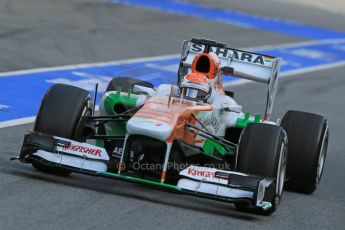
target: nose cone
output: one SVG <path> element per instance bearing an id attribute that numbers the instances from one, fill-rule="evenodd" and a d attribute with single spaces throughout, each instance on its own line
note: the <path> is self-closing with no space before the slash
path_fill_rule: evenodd
<path id="1" fill-rule="evenodd" d="M 127 123 L 127 133 L 131 135 L 131 134 L 135 134 L 148 136 L 156 139 L 164 141 L 170 137 L 172 132 L 172 128 L 166 123 L 149 119 L 137 117 L 132 117 Z"/>

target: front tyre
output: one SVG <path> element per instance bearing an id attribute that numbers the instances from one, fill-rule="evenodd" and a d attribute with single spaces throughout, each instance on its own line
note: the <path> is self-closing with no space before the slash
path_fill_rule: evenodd
<path id="1" fill-rule="evenodd" d="M 297 192 L 308 194 L 314 193 L 321 179 L 322 174 L 326 157 L 328 142 L 329 131 L 327 119 L 320 115 L 298 111 L 288 111 L 284 116 L 282 120 L 281 125 L 287 133 L 289 141 L 288 147 L 289 151 L 287 174 L 288 179 L 287 184 L 287 189 Z"/>
<path id="2" fill-rule="evenodd" d="M 84 128 L 80 122 L 83 115 L 90 113 L 90 109 L 87 107 L 89 98 L 89 93 L 85 90 L 74 86 L 62 84 L 55 84 L 48 89 L 41 103 L 36 119 L 34 127 L 34 131 L 55 136 L 66 138 L 79 141 L 84 141 L 85 139 L 83 133 Z M 47 165 L 37 160 L 33 160 L 32 163 L 33 167 L 40 171 L 65 176 L 70 174 L 70 171 L 53 166 Z"/>
<path id="3" fill-rule="evenodd" d="M 259 214 L 268 215 L 275 211 L 280 202 L 284 188 L 287 160 L 287 135 L 281 127 L 269 124 L 265 124 L 249 124 L 242 132 L 239 142 L 236 171 L 249 174 L 270 178 L 276 178 L 276 187 L 275 196 L 271 201 L 272 207 L 266 210 L 258 209 Z M 235 203 L 236 207 L 241 210 L 246 210 L 250 209 L 247 204 L 239 203 Z"/>

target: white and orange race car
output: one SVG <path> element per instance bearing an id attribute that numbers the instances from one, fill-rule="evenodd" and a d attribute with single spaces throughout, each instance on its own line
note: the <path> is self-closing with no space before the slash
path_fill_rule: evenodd
<path id="1" fill-rule="evenodd" d="M 158 186 L 193 195 L 233 203 L 240 209 L 251 209 L 263 214 L 270 214 L 276 209 L 282 196 L 285 181 L 288 188 L 294 191 L 305 193 L 314 192 L 321 178 L 327 149 L 328 137 L 328 124 L 326 119 L 319 115 L 297 111 L 288 111 L 278 124 L 270 120 L 274 100 L 281 60 L 275 57 L 229 48 L 225 45 L 211 40 L 201 39 L 192 39 L 184 42 L 178 73 L 177 85 L 171 84 L 162 84 L 156 87 L 149 82 L 134 78 L 116 77 L 110 83 L 100 102 L 100 115 L 95 114 L 95 94 L 92 100 L 87 91 L 70 85 L 56 84 L 48 89 L 40 106 L 33 131 L 25 136 L 21 152 L 18 158 L 21 162 L 32 164 L 36 169 L 46 172 L 64 175 L 74 172 L 107 177 Z M 228 75 L 267 84 L 268 90 L 265 114 L 252 115 L 242 111 L 242 107 L 233 98 L 231 94 L 223 89 L 222 78 Z M 96 140 L 96 144 L 89 144 L 91 139 Z"/>

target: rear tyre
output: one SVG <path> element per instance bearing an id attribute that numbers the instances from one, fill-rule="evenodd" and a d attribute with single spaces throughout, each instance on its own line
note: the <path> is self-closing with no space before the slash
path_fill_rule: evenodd
<path id="1" fill-rule="evenodd" d="M 118 87 L 121 87 L 121 91 L 124 92 L 128 92 L 129 89 L 132 90 L 134 86 L 134 85 L 138 85 L 150 88 L 154 88 L 154 86 L 152 83 L 140 80 L 135 78 L 125 77 L 115 77 L 110 81 L 106 90 L 106 92 L 112 91 L 116 91 Z"/>
<path id="2" fill-rule="evenodd" d="M 89 98 L 89 94 L 88 91 L 82 89 L 74 86 L 62 84 L 55 84 L 48 89 L 41 103 L 36 119 L 34 127 L 34 131 L 79 141 L 84 141 L 83 132 L 83 128 L 81 122 L 81 116 L 91 112 L 91 111 L 87 106 Z M 38 161 L 33 161 L 32 163 L 33 167 L 41 171 L 64 176 L 68 175 L 72 172 L 53 166 L 48 166 Z"/>
<path id="3" fill-rule="evenodd" d="M 314 193 L 321 179 L 327 152 L 328 140 L 329 132 L 327 120 L 322 116 L 310 113 L 297 111 L 288 111 L 284 116 L 282 120 L 281 125 L 287 133 L 289 141 L 288 145 L 289 151 L 287 173 L 288 180 L 287 183 L 287 188 L 293 191 L 308 194 Z"/>
<path id="4" fill-rule="evenodd" d="M 267 210 L 256 210 L 259 214 L 268 215 L 274 212 L 279 204 L 281 199 L 284 187 L 287 158 L 287 137 L 283 129 L 278 126 L 267 124 L 249 124 L 243 131 L 240 138 L 238 152 L 236 171 L 276 179 L 276 187 L 275 198 L 271 201 L 272 207 Z M 240 203 L 235 203 L 236 207 L 241 210 L 246 210 L 251 209 L 248 204 Z"/>

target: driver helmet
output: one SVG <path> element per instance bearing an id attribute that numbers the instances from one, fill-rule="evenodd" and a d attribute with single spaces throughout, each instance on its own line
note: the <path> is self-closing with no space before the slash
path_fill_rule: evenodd
<path id="1" fill-rule="evenodd" d="M 209 79 L 204 75 L 200 73 L 192 73 L 185 75 L 180 85 L 180 91 L 183 98 L 195 101 L 203 101 L 203 102 L 207 101 L 211 94 L 211 84 Z"/>

